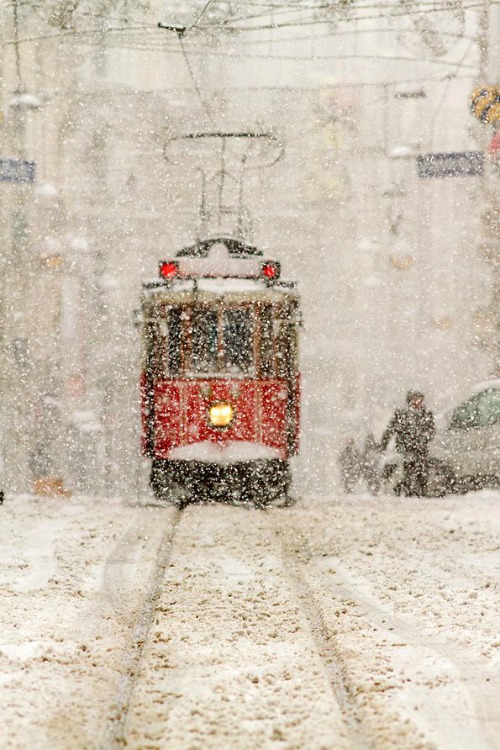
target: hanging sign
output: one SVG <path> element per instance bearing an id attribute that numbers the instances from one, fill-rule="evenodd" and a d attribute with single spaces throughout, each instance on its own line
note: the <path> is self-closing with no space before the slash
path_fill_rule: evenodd
<path id="1" fill-rule="evenodd" d="M 473 115 L 482 122 L 491 124 L 500 122 L 500 86 L 485 85 L 474 90 L 469 100 L 470 109 Z"/>
<path id="2" fill-rule="evenodd" d="M 15 182 L 21 182 L 30 183 L 34 181 L 35 177 L 35 162 L 20 159 L 4 158 L 0 158 L 0 181 Z"/>
<path id="3" fill-rule="evenodd" d="M 453 152 L 422 154 L 417 156 L 417 164 L 418 176 L 421 178 L 441 178 L 453 176 L 475 176 L 483 174 L 484 160 L 484 153 L 477 151 L 469 151 L 465 152 Z"/>

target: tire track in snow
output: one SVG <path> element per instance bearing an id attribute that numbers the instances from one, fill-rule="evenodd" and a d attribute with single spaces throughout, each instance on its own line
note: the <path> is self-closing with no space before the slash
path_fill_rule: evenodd
<path id="1" fill-rule="evenodd" d="M 450 740 L 451 745 L 445 743 L 449 740 L 442 739 L 438 746 L 452 750 L 470 750 L 471 744 L 482 738 L 481 748 L 496 750 L 500 747 L 496 726 L 490 729 L 491 717 L 495 717 L 498 711 L 498 686 L 492 682 L 484 683 L 485 666 L 478 667 L 478 661 L 466 657 L 460 648 L 449 645 L 443 640 L 431 637 L 416 625 L 412 625 L 401 617 L 394 615 L 375 598 L 363 591 L 359 580 L 354 580 L 344 568 L 339 559 L 332 557 L 311 561 L 317 572 L 310 577 L 317 581 L 321 576 L 324 580 L 323 591 L 329 591 L 340 600 L 348 599 L 364 610 L 364 614 L 377 629 L 382 634 L 400 651 L 411 649 L 419 653 L 422 666 L 427 662 L 432 666 L 433 655 L 438 657 L 437 663 L 449 665 L 454 676 L 455 701 L 449 702 L 445 693 L 441 702 L 436 697 L 434 704 L 426 703 L 426 712 L 431 722 L 437 726 L 444 725 L 443 717 L 450 711 L 457 716 L 457 728 Z M 471 738 L 467 738 L 467 731 L 465 727 L 460 728 L 458 722 L 464 715 L 466 710 L 475 717 L 475 729 Z M 333 565 L 335 572 L 334 579 L 324 568 Z"/>
<path id="2" fill-rule="evenodd" d="M 322 659 L 330 681 L 331 689 L 334 694 L 349 732 L 349 737 L 353 750 L 375 750 L 376 746 L 366 729 L 363 715 L 355 701 L 351 698 L 352 692 L 343 672 L 342 665 L 336 646 L 332 641 L 329 630 L 306 579 L 301 572 L 297 554 L 301 552 L 290 539 L 283 534 L 283 528 L 278 524 L 282 516 L 271 519 L 273 531 L 280 546 L 289 577 L 289 581 L 302 605 L 302 611 L 309 624 L 311 635 L 316 644 L 318 652 Z"/>
<path id="3" fill-rule="evenodd" d="M 486 682 L 484 663 L 481 669 L 458 648 L 426 635 L 424 630 L 395 615 L 377 599 L 364 591 L 363 580 L 349 575 L 337 557 L 313 551 L 319 544 L 314 534 L 310 540 L 295 517 L 290 517 L 290 522 L 285 518 L 279 529 L 283 543 L 290 554 L 307 602 L 313 602 L 338 665 L 351 704 L 358 705 L 357 716 L 371 736 L 373 746 L 385 750 L 415 750 L 420 747 L 429 750 L 470 750 L 471 746 L 483 750 L 499 750 L 497 715 L 498 692 L 493 682 Z"/>

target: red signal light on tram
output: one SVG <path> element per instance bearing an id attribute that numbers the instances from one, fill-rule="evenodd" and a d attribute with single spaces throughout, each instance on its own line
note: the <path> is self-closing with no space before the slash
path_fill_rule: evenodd
<path id="1" fill-rule="evenodd" d="M 179 269 L 178 262 L 170 260 L 161 261 L 159 265 L 159 273 L 162 278 L 167 279 L 172 279 L 178 276 Z"/>
<path id="2" fill-rule="evenodd" d="M 277 261 L 265 261 L 261 267 L 261 275 L 264 280 L 268 282 L 272 282 L 277 280 L 280 276 L 281 270 L 280 263 Z"/>

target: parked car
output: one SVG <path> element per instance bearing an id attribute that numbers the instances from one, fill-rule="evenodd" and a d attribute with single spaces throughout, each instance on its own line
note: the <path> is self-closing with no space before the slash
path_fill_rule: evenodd
<path id="1" fill-rule="evenodd" d="M 500 379 L 480 384 L 468 398 L 436 419 L 436 436 L 431 445 L 431 452 L 452 474 L 456 490 L 463 491 L 485 487 L 500 487 Z"/>

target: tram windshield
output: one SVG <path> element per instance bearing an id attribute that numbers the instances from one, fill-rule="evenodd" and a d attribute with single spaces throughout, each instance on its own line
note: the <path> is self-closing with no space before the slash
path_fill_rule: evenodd
<path id="1" fill-rule="evenodd" d="M 190 370 L 199 373 L 209 374 L 217 372 L 219 368 L 218 343 L 218 314 L 216 310 L 200 308 L 194 308 L 191 317 L 191 343 Z"/>
<path id="2" fill-rule="evenodd" d="M 253 353 L 253 323 L 251 315 L 252 310 L 248 309 L 230 309 L 224 310 L 222 319 L 223 349 L 225 367 L 229 372 L 237 371 L 245 373 L 249 372 L 252 368 L 254 356 Z"/>
<path id="3" fill-rule="evenodd" d="M 151 328 L 150 353 L 152 366 L 159 376 L 176 377 L 198 377 L 202 376 L 234 377 L 289 378 L 296 371 L 298 359 L 296 335 L 296 326 L 269 303 L 219 306 L 199 305 L 168 305 L 164 307 L 155 325 Z"/>
<path id="4" fill-rule="evenodd" d="M 192 310 L 191 319 L 191 346 L 189 370 L 198 374 L 219 374 L 226 373 L 234 375 L 242 374 L 251 375 L 254 370 L 254 359 L 253 346 L 254 328 L 251 308 L 228 308 L 220 310 L 199 307 Z"/>

